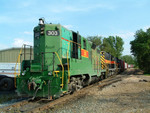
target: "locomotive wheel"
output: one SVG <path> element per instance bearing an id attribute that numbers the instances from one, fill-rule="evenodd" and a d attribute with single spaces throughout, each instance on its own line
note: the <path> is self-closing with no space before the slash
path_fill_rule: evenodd
<path id="1" fill-rule="evenodd" d="M 76 86 L 76 91 L 79 91 L 83 86 L 82 87 L 82 82 L 79 77 L 78 79 L 77 77 Z"/>
<path id="2" fill-rule="evenodd" d="M 104 79 L 104 75 L 101 75 L 100 78 L 100 80 L 103 80 Z"/>
<path id="3" fill-rule="evenodd" d="M 0 81 L 1 83 L 1 90 L 6 91 L 8 91 L 12 89 L 13 87 L 13 81 L 9 78 L 4 78 Z"/>
<path id="4" fill-rule="evenodd" d="M 72 76 L 71 81 L 69 84 L 69 93 L 73 93 L 75 91 L 79 91 L 82 87 L 83 89 L 82 82 L 80 79 L 81 78 L 77 78 L 73 77 Z"/>
<path id="5" fill-rule="evenodd" d="M 105 79 L 109 76 L 110 72 L 109 74 L 109 69 L 107 67 L 104 79 Z"/>
<path id="6" fill-rule="evenodd" d="M 118 63 L 116 66 L 115 74 L 118 74 L 119 70 L 118 69 Z"/>

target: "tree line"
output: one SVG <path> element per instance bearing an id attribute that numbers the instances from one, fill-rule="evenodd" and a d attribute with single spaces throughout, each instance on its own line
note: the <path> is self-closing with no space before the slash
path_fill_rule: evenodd
<path id="1" fill-rule="evenodd" d="M 129 64 L 133 64 L 136 66 L 134 67 L 139 67 L 141 69 L 146 73 L 150 73 L 150 28 L 145 31 L 144 31 L 141 29 L 136 31 L 135 36 L 134 34 L 135 39 L 134 40 L 130 42 L 131 46 L 131 51 L 132 55 L 128 55 L 122 56 L 122 53 L 124 49 L 123 46 L 124 42 L 121 37 L 117 36 L 101 37 L 103 36 L 91 36 L 87 37 L 87 39 L 95 44 L 100 50 L 105 51 L 116 57 L 117 57 L 123 60 L 127 63 Z"/>
<path id="2" fill-rule="evenodd" d="M 122 38 L 118 36 L 110 36 L 106 37 L 98 36 L 91 36 L 87 37 L 87 39 L 96 45 L 101 51 L 105 51 L 116 57 L 118 57 L 118 58 L 123 60 L 124 61 L 129 64 L 134 64 L 136 67 L 136 58 L 131 55 L 128 55 L 122 56 L 122 51 L 123 53 L 124 47 L 123 49 L 124 42 Z"/>
<path id="3" fill-rule="evenodd" d="M 123 50 L 124 50 L 123 46 L 124 42 L 121 37 L 117 36 L 109 36 L 108 38 L 100 36 L 91 36 L 87 37 L 87 39 L 95 44 L 100 50 L 105 51 L 116 57 L 120 58 L 122 55 Z"/>
<path id="4" fill-rule="evenodd" d="M 132 54 L 136 57 L 138 67 L 144 71 L 146 72 L 144 73 L 150 73 L 150 28 L 146 30 L 146 32 L 141 29 L 136 31 L 135 36 L 134 35 L 135 39 L 134 40 L 130 42 L 131 46 L 131 50 Z"/>

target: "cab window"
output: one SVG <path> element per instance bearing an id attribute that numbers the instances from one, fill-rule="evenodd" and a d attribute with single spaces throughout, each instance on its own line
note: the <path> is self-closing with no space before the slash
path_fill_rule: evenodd
<path id="1" fill-rule="evenodd" d="M 86 46 L 86 40 L 84 38 L 83 43 L 83 49 L 87 50 L 85 49 L 87 49 Z"/>

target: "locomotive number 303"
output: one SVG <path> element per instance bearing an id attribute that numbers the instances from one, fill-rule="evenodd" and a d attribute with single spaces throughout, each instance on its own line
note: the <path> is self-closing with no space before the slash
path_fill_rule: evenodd
<path id="1" fill-rule="evenodd" d="M 49 36 L 58 36 L 59 35 L 59 31 L 53 30 L 47 30 L 46 34 Z"/>

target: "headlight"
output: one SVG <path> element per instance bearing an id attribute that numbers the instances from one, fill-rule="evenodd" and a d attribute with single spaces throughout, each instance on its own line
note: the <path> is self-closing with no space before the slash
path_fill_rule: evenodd
<path id="1" fill-rule="evenodd" d="M 49 72 L 48 75 L 52 75 L 52 72 Z"/>
<path id="2" fill-rule="evenodd" d="M 22 74 L 24 76 L 26 72 L 26 70 L 24 70 Z"/>

